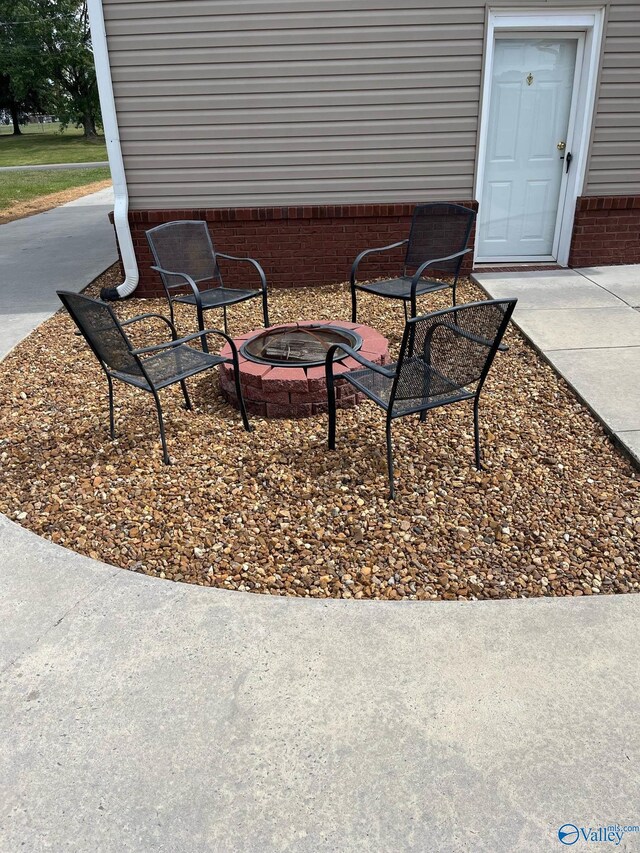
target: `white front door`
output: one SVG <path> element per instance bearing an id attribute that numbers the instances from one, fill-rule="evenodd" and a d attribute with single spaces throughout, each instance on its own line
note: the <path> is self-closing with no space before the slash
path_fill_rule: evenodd
<path id="1" fill-rule="evenodd" d="M 567 143 L 575 73 L 578 41 L 576 37 L 539 37 L 535 38 L 497 38 L 495 43 L 482 193 L 479 203 L 477 261 L 495 261 L 554 260 L 558 214 L 569 150 Z"/>

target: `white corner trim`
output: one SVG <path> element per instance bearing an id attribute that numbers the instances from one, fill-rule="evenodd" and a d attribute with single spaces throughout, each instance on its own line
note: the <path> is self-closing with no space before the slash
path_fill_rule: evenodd
<path id="1" fill-rule="evenodd" d="M 114 223 L 125 273 L 125 281 L 115 288 L 120 299 L 130 295 L 138 285 L 139 275 L 128 218 L 129 200 L 120 140 L 110 68 L 102 0 L 88 0 L 88 8 L 94 57 L 104 132 L 114 191 Z"/>
<path id="2" fill-rule="evenodd" d="M 575 113 L 571 144 L 574 160 L 570 175 L 563 182 L 559 206 L 560 210 L 556 239 L 557 249 L 557 262 L 564 267 L 568 263 L 575 211 L 576 198 L 583 192 L 596 97 L 596 88 L 604 29 L 605 7 L 551 9 L 541 6 L 522 9 L 489 9 L 487 18 L 481 98 L 480 124 L 475 182 L 475 197 L 482 204 L 485 159 L 488 140 L 488 120 L 496 34 L 504 33 L 540 33 L 580 32 L 585 35 L 581 69 L 576 69 L 577 85 L 571 110 Z M 477 247 L 474 251 L 474 263 L 476 259 Z"/>

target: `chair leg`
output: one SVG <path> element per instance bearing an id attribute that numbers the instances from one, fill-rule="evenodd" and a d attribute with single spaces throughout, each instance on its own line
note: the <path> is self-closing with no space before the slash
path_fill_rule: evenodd
<path id="1" fill-rule="evenodd" d="M 251 432 L 252 428 L 249 422 L 241 386 L 239 367 L 237 361 L 234 364 L 234 378 L 236 393 L 244 428 L 246 431 Z"/>
<path id="2" fill-rule="evenodd" d="M 227 313 L 227 308 L 225 304 L 223 307 L 223 314 L 224 330 L 225 334 L 228 334 Z"/>
<path id="3" fill-rule="evenodd" d="M 336 438 L 336 403 L 334 378 L 332 370 L 327 376 L 327 383 L 328 419 L 328 450 L 335 450 Z"/>
<path id="4" fill-rule="evenodd" d="M 424 378 L 422 392 L 423 399 L 428 400 L 431 396 L 431 383 L 428 375 Z M 419 422 L 424 423 L 427 419 L 427 415 L 429 410 L 425 408 L 421 410 L 419 417 Z M 428 354 L 425 354 L 425 358 L 430 367 L 430 351 L 428 351 Z"/>
<path id="5" fill-rule="evenodd" d="M 164 464 L 169 465 L 170 461 L 167 449 L 164 427 L 162 411 L 159 397 L 155 389 L 151 388 L 153 394 L 156 406 L 163 452 L 163 458 Z"/>
<path id="6" fill-rule="evenodd" d="M 199 331 L 204 331 L 205 327 L 204 320 L 204 313 L 201 305 L 199 303 L 196 307 L 197 312 L 197 316 Z M 202 335 L 201 338 L 202 348 L 204 352 L 209 352 L 208 343 L 205 335 Z M 226 326 L 225 329 L 226 332 Z"/>
<path id="7" fill-rule="evenodd" d="M 352 285 L 351 290 L 351 322 L 357 322 L 357 312 L 356 289 Z"/>
<path id="8" fill-rule="evenodd" d="M 478 411 L 479 399 L 477 396 L 474 400 L 474 435 L 476 468 L 483 471 L 483 467 L 481 463 L 480 441 L 479 432 Z"/>
<path id="9" fill-rule="evenodd" d="M 410 328 L 407 346 L 407 353 L 408 357 L 412 357 L 414 353 L 416 328 L 414 323 Z"/>
<path id="10" fill-rule="evenodd" d="M 267 293 L 264 289 L 262 294 L 263 312 L 263 320 L 265 328 L 269 328 L 270 324 L 269 319 L 268 308 Z"/>
<path id="11" fill-rule="evenodd" d="M 114 410 L 113 383 L 111 377 L 106 373 L 108 382 L 109 390 L 109 406 L 110 428 L 110 437 L 113 441 L 115 438 Z"/>
<path id="12" fill-rule="evenodd" d="M 181 380 L 180 383 L 185 401 L 185 406 L 187 410 L 192 410 L 193 408 L 188 392 L 185 380 Z"/>
<path id="13" fill-rule="evenodd" d="M 408 320 L 407 303 L 408 302 L 404 299 L 402 300 L 403 304 L 405 320 L 405 324 Z"/>
<path id="14" fill-rule="evenodd" d="M 390 501 L 395 499 L 394 474 L 391 428 L 391 421 L 390 417 L 387 417 L 386 426 L 386 436 L 387 458 L 388 471 L 390 491 L 389 497 Z"/>

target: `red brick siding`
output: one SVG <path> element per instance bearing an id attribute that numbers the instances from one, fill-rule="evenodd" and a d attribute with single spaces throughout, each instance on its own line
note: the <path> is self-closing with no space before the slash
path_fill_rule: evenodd
<path id="1" fill-rule="evenodd" d="M 293 287 L 318 285 L 348 280 L 352 261 L 362 249 L 396 242 L 407 236 L 414 204 L 376 204 L 273 208 L 138 210 L 130 212 L 129 219 L 140 272 L 140 284 L 136 291 L 137 296 L 164 296 L 158 276 L 149 269 L 153 262 L 144 232 L 157 224 L 177 219 L 203 219 L 209 222 L 215 245 L 224 253 L 256 258 L 264 267 L 269 287 Z M 569 267 L 611 264 L 640 263 L 640 196 L 613 196 L 609 197 L 582 197 L 577 200 Z M 396 274 L 403 249 L 392 252 L 376 255 L 369 268 L 372 275 Z M 249 269 L 246 265 L 227 263 L 222 269 L 227 286 L 245 286 L 255 280 L 244 278 Z M 471 268 L 471 253 L 462 267 L 467 274 Z M 477 202 L 466 200 L 458 203 L 477 209 Z"/>
<path id="2" fill-rule="evenodd" d="M 582 197 L 577 199 L 574 227 L 569 263 L 570 267 L 597 266 L 602 265 L 640 263 L 640 196 L 612 196 L 608 197 Z"/>
<path id="3" fill-rule="evenodd" d="M 263 265 L 269 287 L 294 287 L 320 285 L 348 280 L 353 260 L 362 249 L 398 242 L 407 236 L 414 204 L 379 204 L 372 205 L 315 206 L 279 208 L 139 210 L 130 211 L 129 218 L 140 275 L 136 296 L 163 296 L 164 292 L 157 275 L 149 269 L 153 261 L 144 232 L 162 222 L 183 219 L 203 219 L 209 222 L 214 244 L 222 253 L 254 257 Z M 247 286 L 250 282 L 257 286 L 258 280 L 251 277 L 251 269 L 247 265 L 221 261 L 221 266 L 226 286 Z M 375 256 L 370 268 L 372 276 L 396 274 L 404 249 Z M 471 252 L 465 261 L 464 272 L 471 271 Z M 475 201 L 461 201 L 466 206 L 477 209 Z"/>

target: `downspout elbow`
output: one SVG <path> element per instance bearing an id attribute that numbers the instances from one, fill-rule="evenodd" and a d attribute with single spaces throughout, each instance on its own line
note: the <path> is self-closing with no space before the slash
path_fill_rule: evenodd
<path id="1" fill-rule="evenodd" d="M 125 184 L 118 193 L 114 178 L 114 223 L 120 249 L 120 253 L 125 273 L 125 280 L 119 285 L 115 287 L 107 287 L 102 289 L 100 295 L 103 300 L 114 301 L 125 299 L 133 293 L 139 282 L 139 273 L 128 221 L 128 197 Z"/>

